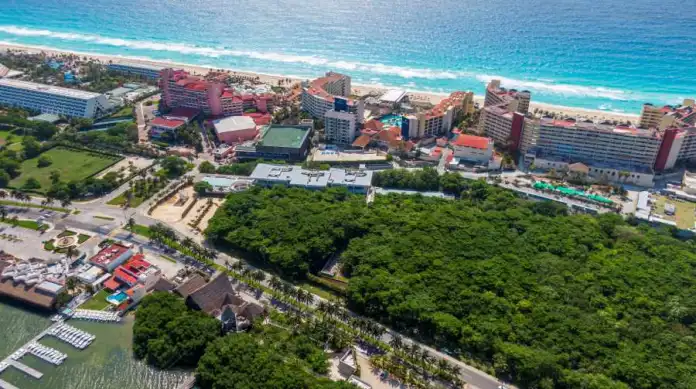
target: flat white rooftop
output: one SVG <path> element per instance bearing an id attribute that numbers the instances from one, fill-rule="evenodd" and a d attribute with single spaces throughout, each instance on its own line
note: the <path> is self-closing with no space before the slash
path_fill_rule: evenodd
<path id="1" fill-rule="evenodd" d="M 401 101 L 406 96 L 406 92 L 404 90 L 396 89 L 392 89 L 394 90 L 389 90 L 382 95 L 379 99 L 380 101 L 385 102 L 397 103 Z"/>
<path id="2" fill-rule="evenodd" d="M 252 129 L 256 127 L 254 120 L 250 117 L 244 116 L 233 116 L 220 119 L 213 121 L 214 126 L 217 132 L 220 133 L 232 132 L 244 130 Z"/>
<path id="3" fill-rule="evenodd" d="M 63 96 L 85 100 L 96 98 L 102 95 L 96 93 L 83 91 L 55 86 L 25 81 L 4 78 L 0 80 L 0 86 L 5 86 L 20 89 L 48 94 Z"/>

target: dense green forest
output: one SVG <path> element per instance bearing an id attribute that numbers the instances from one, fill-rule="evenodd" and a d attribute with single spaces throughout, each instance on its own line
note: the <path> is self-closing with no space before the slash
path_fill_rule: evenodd
<path id="1" fill-rule="evenodd" d="M 255 326 L 251 333 L 233 334 L 217 340 L 210 345 L 201 359 L 196 371 L 197 385 L 203 389 L 273 389 L 281 388 L 290 389 L 355 389 L 353 385 L 343 382 L 334 382 L 326 378 L 320 378 L 315 374 L 326 374 L 328 370 L 328 362 L 321 343 L 310 337 L 302 331 L 289 332 L 273 325 Z"/>
<path id="2" fill-rule="evenodd" d="M 211 221 L 206 234 L 220 244 L 245 250 L 289 277 L 301 278 L 309 271 L 317 271 L 328 257 L 338 252 L 350 280 L 349 307 L 413 336 L 467 358 L 475 359 L 493 367 L 499 377 L 512 380 L 524 388 L 696 388 L 696 361 L 694 327 L 696 321 L 695 256 L 693 242 L 674 239 L 669 232 L 629 224 L 616 214 L 598 216 L 568 215 L 564 207 L 550 203 L 527 202 L 502 189 L 478 181 L 464 184 L 460 200 L 446 200 L 412 196 L 377 196 L 375 202 L 366 206 L 364 197 L 350 195 L 339 189 L 313 192 L 294 188 L 253 189 L 247 192 L 232 194 Z"/>
<path id="3" fill-rule="evenodd" d="M 150 364 L 159 368 L 186 367 L 195 367 L 209 343 L 221 335 L 221 325 L 219 321 L 198 311 L 189 310 L 184 303 L 183 299 L 170 293 L 156 292 L 145 297 L 139 305 L 133 330 L 133 347 L 135 356 L 140 359 L 144 359 Z"/>

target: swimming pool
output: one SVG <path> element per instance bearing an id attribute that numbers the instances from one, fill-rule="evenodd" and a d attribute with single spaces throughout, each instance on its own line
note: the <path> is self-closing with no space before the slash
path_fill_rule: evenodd
<path id="1" fill-rule="evenodd" d="M 119 305 L 128 298 L 127 294 L 125 292 L 121 291 L 114 294 L 113 294 L 106 298 L 107 301 L 112 304 Z"/>
<path id="2" fill-rule="evenodd" d="M 379 120 L 385 125 L 385 129 L 392 126 L 401 127 L 402 125 L 403 116 L 399 115 L 397 115 L 390 114 L 382 117 Z"/>

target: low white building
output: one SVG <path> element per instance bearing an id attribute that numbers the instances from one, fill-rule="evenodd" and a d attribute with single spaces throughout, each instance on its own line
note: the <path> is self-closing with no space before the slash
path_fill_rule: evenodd
<path id="1" fill-rule="evenodd" d="M 490 138 L 463 134 L 459 134 L 454 140 L 450 142 L 455 157 L 459 158 L 460 160 L 483 164 L 487 164 L 492 159 L 494 151 L 494 141 Z"/>
<path id="2" fill-rule="evenodd" d="M 25 81 L 3 78 L 0 82 L 0 104 L 30 109 L 46 113 L 76 117 L 93 118 L 102 116 L 112 107 L 105 95 L 101 94 Z"/>

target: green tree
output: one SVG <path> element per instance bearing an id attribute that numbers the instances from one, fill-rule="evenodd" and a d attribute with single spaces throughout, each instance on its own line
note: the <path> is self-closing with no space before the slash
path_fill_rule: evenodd
<path id="1" fill-rule="evenodd" d="M 41 168 L 49 166 L 53 163 L 50 157 L 49 157 L 45 155 L 40 155 L 38 159 L 37 160 L 37 167 Z"/>
<path id="2" fill-rule="evenodd" d="M 23 190 L 35 190 L 41 188 L 41 186 L 39 182 L 36 178 L 32 177 L 30 177 L 24 184 L 22 187 Z"/>
<path id="3" fill-rule="evenodd" d="M 215 173 L 216 169 L 216 168 L 211 162 L 207 161 L 203 161 L 199 166 L 198 168 L 201 173 Z"/>
<path id="4" fill-rule="evenodd" d="M 22 143 L 24 156 L 27 160 L 35 157 L 39 155 L 41 151 L 41 144 L 34 137 L 28 136 L 23 138 Z"/>
<path id="5" fill-rule="evenodd" d="M 178 177 L 182 175 L 186 172 L 187 167 L 187 163 L 184 159 L 174 156 L 169 156 L 162 159 L 161 163 L 160 163 L 167 176 L 172 177 Z"/>
<path id="6" fill-rule="evenodd" d="M 212 185 L 209 183 L 205 181 L 199 181 L 201 182 L 197 182 L 194 186 L 194 189 L 197 194 L 201 196 L 203 196 L 207 193 L 213 189 Z"/>
<path id="7" fill-rule="evenodd" d="M 0 171 L 0 188 L 4 188 L 7 187 L 11 179 L 10 175 L 5 171 L 1 170 Z"/>

